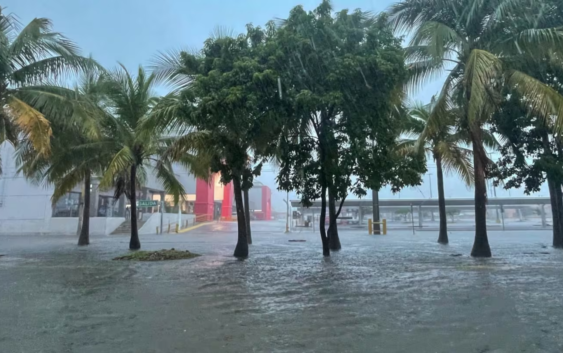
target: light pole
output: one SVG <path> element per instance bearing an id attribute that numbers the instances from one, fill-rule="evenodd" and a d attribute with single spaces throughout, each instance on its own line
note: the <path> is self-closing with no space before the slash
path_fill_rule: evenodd
<path id="1" fill-rule="evenodd" d="M 428 173 L 429 180 L 430 198 L 431 199 L 433 198 L 432 191 L 432 178 L 431 180 L 432 173 Z M 431 209 L 431 221 L 433 222 L 435 221 L 434 216 L 433 209 Z"/>
<path id="2" fill-rule="evenodd" d="M 286 199 L 283 201 L 285 202 L 287 207 L 286 212 L 286 229 L 285 233 L 289 233 L 290 231 L 289 225 L 290 209 L 289 197 L 289 193 L 287 190 Z"/>
<path id="3" fill-rule="evenodd" d="M 432 178 L 431 180 L 432 173 L 428 173 L 429 181 L 430 195 L 430 199 L 434 198 L 433 197 L 432 192 Z"/>
<path id="4" fill-rule="evenodd" d="M 499 211 L 498 207 L 495 208 L 496 214 L 496 224 L 501 223 L 501 221 L 499 215 Z M 494 197 L 497 198 L 496 189 L 496 188 L 493 182 L 491 182 L 491 184 L 493 192 Z"/>

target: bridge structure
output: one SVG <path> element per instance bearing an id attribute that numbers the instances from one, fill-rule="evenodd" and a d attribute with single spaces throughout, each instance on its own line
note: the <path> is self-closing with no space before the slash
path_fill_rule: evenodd
<path id="1" fill-rule="evenodd" d="M 546 205 L 550 207 L 551 203 L 549 197 L 515 197 L 513 198 L 489 198 L 487 205 L 488 210 L 495 210 L 502 219 L 502 223 L 504 227 L 504 211 L 507 209 L 514 209 L 520 211 L 525 208 L 538 207 L 540 211 L 542 223 L 542 227 L 547 227 L 546 214 Z M 423 228 L 423 211 L 438 212 L 438 199 L 379 199 L 379 207 L 381 212 L 408 208 L 414 217 L 415 209 L 418 214 L 418 226 Z M 373 209 L 373 200 L 369 199 L 351 199 L 344 201 L 343 209 L 347 209 L 354 208 L 359 210 L 359 218 L 361 223 L 364 214 L 370 214 L 366 211 Z M 475 204 L 473 198 L 446 198 L 446 207 L 451 208 L 473 210 Z M 303 215 L 320 213 L 321 201 L 317 200 L 308 208 L 302 207 L 300 200 L 291 200 L 292 207 L 302 210 Z"/>

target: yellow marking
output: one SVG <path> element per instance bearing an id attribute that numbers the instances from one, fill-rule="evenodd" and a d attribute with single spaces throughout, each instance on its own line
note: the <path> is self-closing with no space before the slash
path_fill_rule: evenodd
<path id="1" fill-rule="evenodd" d="M 201 227 L 207 225 L 214 223 L 212 222 L 206 222 L 201 224 L 200 224 L 184 229 L 178 231 L 178 233 L 183 233 L 188 232 Z"/>

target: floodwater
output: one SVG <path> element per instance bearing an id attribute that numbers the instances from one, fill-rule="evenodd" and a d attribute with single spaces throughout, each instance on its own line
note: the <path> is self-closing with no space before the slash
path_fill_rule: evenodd
<path id="1" fill-rule="evenodd" d="M 197 259 L 154 263 L 111 262 L 113 257 L 127 253 L 128 239 L 124 237 L 94 237 L 89 248 L 76 248 L 74 237 L 0 237 L 0 285 L 0 352 L 120 352 L 478 352 L 563 352 L 563 252 L 550 248 L 550 231 L 490 232 L 493 259 L 473 259 L 468 256 L 472 242 L 472 232 L 451 232 L 449 247 L 435 244 L 436 232 L 391 231 L 388 236 L 369 236 L 360 230 L 341 231 L 343 250 L 327 259 L 322 257 L 318 235 L 305 231 L 284 235 L 284 224 L 279 222 L 255 222 L 250 258 L 242 262 L 231 257 L 236 239 L 235 225 L 230 223 L 214 224 L 184 234 L 140 237 L 144 249 L 184 248 L 203 255 Z"/>

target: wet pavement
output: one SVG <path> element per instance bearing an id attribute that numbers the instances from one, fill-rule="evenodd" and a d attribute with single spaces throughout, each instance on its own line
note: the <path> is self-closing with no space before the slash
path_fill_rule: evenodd
<path id="1" fill-rule="evenodd" d="M 369 236 L 360 230 L 341 231 L 343 250 L 327 259 L 322 258 L 319 236 L 307 230 L 284 235 L 282 222 L 255 222 L 250 259 L 239 261 L 231 257 L 236 240 L 235 223 L 212 224 L 184 234 L 141 236 L 143 249 L 177 248 L 203 254 L 197 259 L 152 263 L 111 262 L 113 257 L 127 253 L 128 237 L 94 237 L 89 248 L 77 248 L 73 237 L 0 236 L 0 283 L 0 352 L 136 352 L 496 352 L 563 352 L 563 253 L 549 247 L 551 236 L 550 231 L 490 232 L 493 259 L 473 259 L 468 256 L 472 243 L 472 232 L 452 232 L 449 246 L 437 245 L 434 232 L 391 231 L 388 236 Z"/>

